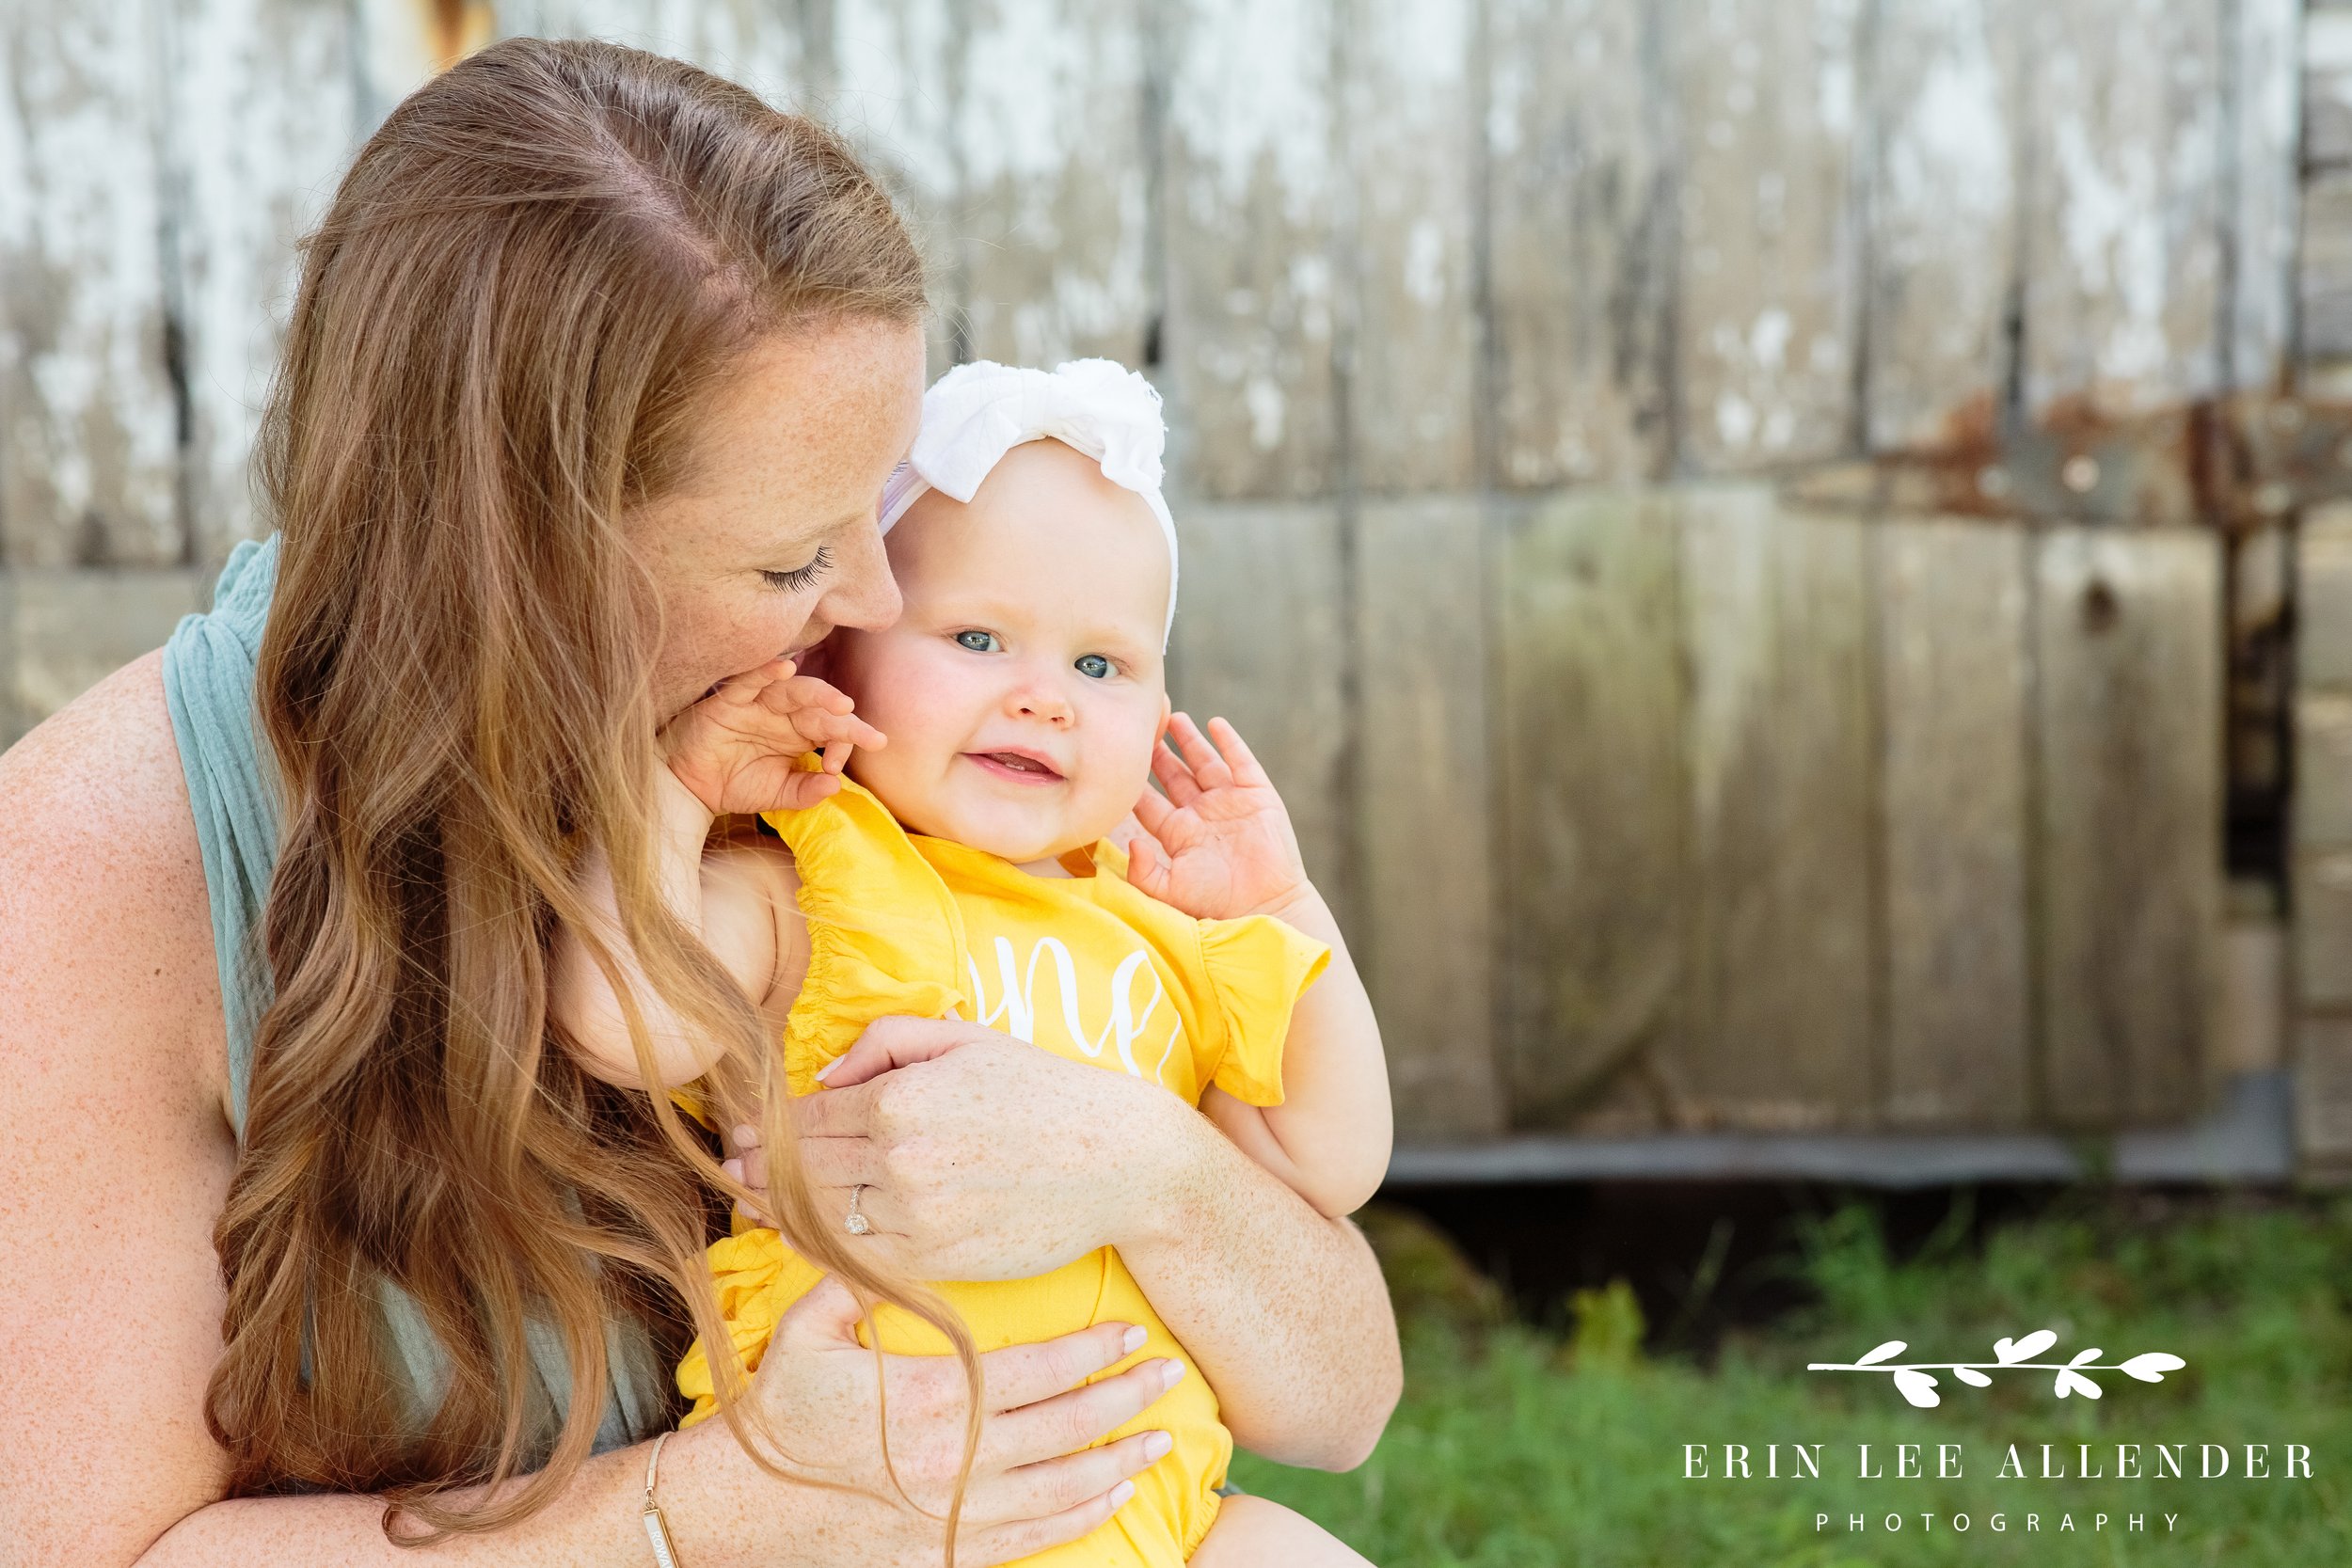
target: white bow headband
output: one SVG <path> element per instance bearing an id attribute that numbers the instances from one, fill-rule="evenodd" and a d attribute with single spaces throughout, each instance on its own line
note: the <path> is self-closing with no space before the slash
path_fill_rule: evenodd
<path id="1" fill-rule="evenodd" d="M 977 361 L 954 368 L 932 386 L 924 396 L 921 425 L 911 457 L 892 473 L 883 493 L 879 524 L 885 533 L 927 488 L 967 503 L 1008 450 L 1036 439 L 1056 438 L 1098 462 L 1105 478 L 1143 497 L 1162 529 L 1169 554 L 1170 588 L 1164 648 L 1175 609 L 1178 547 L 1174 525 L 1161 489 L 1165 429 L 1159 394 L 1143 376 L 1105 358 L 1065 361 L 1052 372 Z"/>

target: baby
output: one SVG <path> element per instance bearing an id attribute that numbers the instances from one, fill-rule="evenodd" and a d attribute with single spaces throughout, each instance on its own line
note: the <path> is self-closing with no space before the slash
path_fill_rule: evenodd
<path id="1" fill-rule="evenodd" d="M 1232 726 L 1171 715 L 1163 666 L 1176 588 L 1176 536 L 1158 485 L 1162 428 L 1157 395 L 1140 376 L 1095 359 L 1043 372 L 966 364 L 930 388 L 914 455 L 885 492 L 882 520 L 905 610 L 886 631 L 835 633 L 826 685 L 779 663 L 728 683 L 665 733 L 673 816 L 707 827 L 724 779 L 790 761 L 765 818 L 793 852 L 790 871 L 746 875 L 740 849 L 664 871 L 666 888 L 700 877 L 702 938 L 765 1007 L 786 1017 L 782 1056 L 790 1092 L 806 1095 L 875 1017 L 903 1013 L 966 1018 L 1075 1060 L 1152 1080 L 1186 1100 L 1327 1215 L 1350 1213 L 1375 1192 L 1390 1156 L 1391 1110 L 1376 1023 L 1329 911 L 1308 880 L 1281 800 Z M 1102 1442 L 1159 1428 L 1173 1449 L 1135 1478 L 1136 1494 L 1091 1535 L 1025 1561 L 1134 1565 L 1359 1562 L 1335 1537 L 1262 1498 L 1220 1509 L 1232 1441 L 1204 1378 L 1182 1376 L 1158 1402 Z M 1122 1366 L 1183 1353 L 1115 1252 L 1107 1246 L 1037 1279 L 934 1285 L 984 1351 L 1118 1319 L 1145 1328 L 1145 1341 Z M 714 1243 L 710 1257 L 735 1354 L 753 1368 L 781 1314 L 821 1275 L 761 1226 Z M 600 1077 L 639 1084 L 638 1061 L 603 975 L 569 939 L 556 952 L 555 1014 Z M 885 1351 L 943 1354 L 948 1342 L 915 1316 L 885 1307 L 875 1320 Z M 710 1349 L 697 1341 L 678 1371 L 695 1422 L 716 1409 Z M 665 1085 L 691 1081 L 713 1062 L 675 1036 L 656 1050 Z M 1143 832 L 1123 856 L 1108 837 L 1133 812 Z M 861 1187 L 842 1223 L 864 1234 Z"/>

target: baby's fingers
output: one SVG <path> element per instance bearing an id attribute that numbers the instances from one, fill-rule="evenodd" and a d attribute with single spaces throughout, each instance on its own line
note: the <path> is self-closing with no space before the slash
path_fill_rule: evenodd
<path id="1" fill-rule="evenodd" d="M 1216 789 L 1229 786 L 1234 783 L 1234 775 L 1226 761 L 1187 714 L 1177 712 L 1171 716 L 1168 726 L 1170 738 L 1180 751 L 1184 761 L 1204 789 Z"/>
<path id="2" fill-rule="evenodd" d="M 1207 734 L 1225 760 L 1234 780 L 1241 784 L 1252 786 L 1271 786 L 1270 778 L 1233 725 L 1221 717 L 1213 717 L 1209 722 Z"/>
<path id="3" fill-rule="evenodd" d="M 814 677 L 801 676 L 772 684 L 761 695 L 762 704 L 772 713 L 790 721 L 798 732 L 814 745 L 840 741 L 878 748 L 887 743 L 885 735 L 853 715 L 854 701 L 829 684 Z"/>
<path id="4" fill-rule="evenodd" d="M 796 811 L 808 809 L 837 792 L 841 786 L 841 777 L 834 771 L 794 771 L 781 784 L 780 790 L 782 797 L 775 809 Z"/>
<path id="5" fill-rule="evenodd" d="M 1164 830 L 1176 809 L 1157 791 L 1146 784 L 1133 809 L 1133 815 L 1144 832 L 1156 839 L 1164 838 Z"/>
<path id="6" fill-rule="evenodd" d="M 1153 745 L 1151 762 L 1152 774 L 1161 784 L 1168 803 L 1178 808 L 1187 807 L 1200 798 L 1202 790 L 1191 768 L 1181 756 L 1164 741 Z"/>
<path id="7" fill-rule="evenodd" d="M 854 705 L 852 699 L 829 683 L 816 677 L 796 675 L 774 683 L 762 695 L 763 701 L 777 712 L 789 712 L 796 709 L 817 708 L 842 714 L 850 713 Z"/>
<path id="8" fill-rule="evenodd" d="M 810 747 L 828 748 L 836 745 L 864 745 L 878 749 L 886 743 L 886 736 L 871 725 L 852 715 L 812 710 L 801 710 L 787 717 L 787 721 Z"/>
<path id="9" fill-rule="evenodd" d="M 1170 869 L 1152 839 L 1138 835 L 1130 845 L 1126 878 L 1132 885 L 1152 897 L 1166 899 Z"/>
<path id="10" fill-rule="evenodd" d="M 723 1163 L 722 1169 L 728 1178 L 756 1192 L 765 1192 L 764 1162 L 756 1149 L 744 1156 L 730 1159 Z M 772 1226 L 772 1221 L 756 1204 L 739 1201 L 735 1207 L 736 1212 L 755 1226 Z"/>

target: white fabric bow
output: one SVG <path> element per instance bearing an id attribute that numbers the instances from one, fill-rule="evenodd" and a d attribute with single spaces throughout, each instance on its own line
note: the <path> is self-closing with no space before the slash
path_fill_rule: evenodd
<path id="1" fill-rule="evenodd" d="M 884 488 L 880 522 L 885 533 L 927 488 L 968 503 L 1006 451 L 1032 440 L 1056 438 L 1098 462 L 1105 478 L 1143 497 L 1159 523 L 1169 553 L 1170 589 L 1163 648 L 1175 613 L 1178 546 L 1174 524 L 1161 489 L 1166 432 L 1159 394 L 1142 375 L 1105 358 L 1067 361 L 1050 372 L 978 360 L 954 368 L 931 387 L 924 397 L 921 424 L 910 459 L 894 471 Z"/>

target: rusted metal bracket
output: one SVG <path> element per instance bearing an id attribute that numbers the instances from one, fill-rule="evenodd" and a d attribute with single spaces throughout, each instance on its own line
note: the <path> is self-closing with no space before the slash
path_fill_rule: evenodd
<path id="1" fill-rule="evenodd" d="M 2029 429 L 2001 435 L 1981 409 L 1956 419 L 1950 438 L 1931 447 L 1890 451 L 1867 460 L 1810 469 L 1788 478 L 1785 494 L 1800 504 L 1890 515 L 1947 515 L 2019 523 L 2044 521 L 2138 527 L 2211 527 L 2234 534 L 2253 533 L 2309 505 L 2352 496 L 2352 404 L 2248 393 L 2132 416 L 2103 415 L 2080 404 L 2060 404 Z"/>

